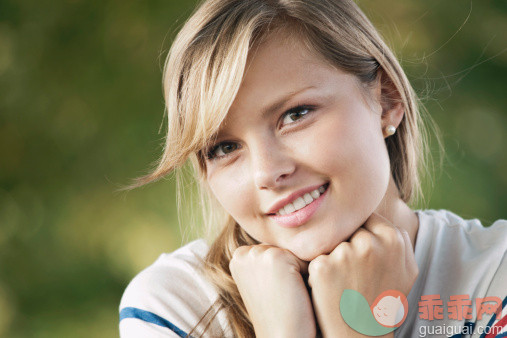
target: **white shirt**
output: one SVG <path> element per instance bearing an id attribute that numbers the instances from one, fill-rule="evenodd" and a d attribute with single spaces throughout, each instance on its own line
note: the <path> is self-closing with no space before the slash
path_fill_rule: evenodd
<path id="1" fill-rule="evenodd" d="M 478 220 L 464 220 L 451 212 L 444 210 L 418 210 L 419 226 L 415 248 L 415 256 L 419 269 L 419 275 L 408 297 L 409 310 L 405 321 L 395 332 L 395 337 L 422 337 L 424 333 L 428 336 L 451 336 L 461 329 L 473 332 L 473 337 L 481 337 L 479 330 L 484 330 L 488 324 L 507 322 L 507 264 L 505 260 L 505 254 L 507 247 L 507 221 L 499 220 L 489 227 L 483 227 Z M 134 337 L 184 337 L 197 323 L 217 298 L 217 293 L 213 287 L 204 277 L 201 271 L 202 261 L 208 250 L 207 244 L 202 239 L 191 242 L 171 253 L 162 254 L 154 263 L 136 276 L 126 289 L 120 304 L 120 335 L 125 338 Z M 453 320 L 448 317 L 450 313 L 447 304 L 453 295 L 468 295 L 472 304 L 472 319 Z M 503 301 L 503 313 L 497 318 L 485 313 L 482 319 L 477 321 L 475 299 L 493 295 Z M 421 318 L 423 313 L 419 306 L 421 296 L 438 295 L 442 303 L 442 319 L 426 320 Z M 220 311 L 207 332 L 207 337 L 233 337 L 224 312 Z M 504 325 L 503 331 L 507 338 L 507 327 Z"/>
<path id="2" fill-rule="evenodd" d="M 451 212 L 444 210 L 427 210 L 417 212 L 420 223 L 415 246 L 415 258 L 419 268 L 419 275 L 407 298 L 409 305 L 409 311 L 404 323 L 395 331 L 395 337 L 422 337 L 425 331 L 429 337 L 431 332 L 439 337 L 456 335 L 463 327 L 466 322 L 475 323 L 472 337 L 481 337 L 479 330 L 483 330 L 491 319 L 491 315 L 484 315 L 482 320 L 476 322 L 475 299 L 490 296 L 499 297 L 504 303 L 504 309 L 507 301 L 507 263 L 505 256 L 507 245 L 507 220 L 499 220 L 487 228 L 483 227 L 478 219 L 465 220 Z M 447 304 L 453 295 L 468 295 L 472 302 L 473 316 L 471 320 L 450 320 Z M 419 317 L 424 314 L 418 309 L 421 296 L 436 295 L 440 296 L 443 308 L 443 319 L 426 320 Z"/>

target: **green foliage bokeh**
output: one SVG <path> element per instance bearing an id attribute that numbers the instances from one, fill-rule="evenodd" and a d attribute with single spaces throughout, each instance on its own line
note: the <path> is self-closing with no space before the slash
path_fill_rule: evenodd
<path id="1" fill-rule="evenodd" d="M 174 180 L 170 179 L 127 193 L 117 193 L 116 189 L 143 173 L 160 155 L 164 128 L 158 132 L 163 119 L 161 72 L 163 61 L 175 33 L 192 11 L 195 1 L 38 1 L 0 0 L 0 336 L 11 337 L 117 336 L 119 299 L 128 281 L 162 252 L 172 251 L 184 242 L 177 222 Z M 425 208 L 448 209 L 466 218 L 478 218 L 487 226 L 497 219 L 505 218 L 507 174 L 505 106 L 507 102 L 505 79 L 507 75 L 506 6 L 504 1 L 420 0 L 394 1 L 361 0 L 360 4 L 395 50 L 414 85 L 442 131 L 447 153 L 443 166 L 427 184 Z"/>

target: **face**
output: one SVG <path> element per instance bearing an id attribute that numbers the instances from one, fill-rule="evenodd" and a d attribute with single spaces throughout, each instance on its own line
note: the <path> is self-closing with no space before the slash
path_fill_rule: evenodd
<path id="1" fill-rule="evenodd" d="M 206 164 L 208 183 L 214 195 L 224 208 L 249 235 L 260 242 L 288 249 L 301 259 L 309 261 L 321 254 L 328 253 L 357 230 L 377 208 L 386 195 L 390 174 L 389 160 L 383 134 L 382 108 L 375 98 L 376 89 L 363 89 L 356 77 L 334 68 L 304 49 L 302 43 L 285 44 L 282 36 L 272 36 L 260 46 L 254 56 L 250 58 L 244 80 L 213 146 L 208 150 Z"/>
<path id="2" fill-rule="evenodd" d="M 404 308 L 400 298 L 396 298 L 391 296 L 386 296 L 379 301 L 373 308 L 373 313 L 374 317 L 381 325 L 390 327 L 395 325 L 399 323 L 404 316 Z"/>

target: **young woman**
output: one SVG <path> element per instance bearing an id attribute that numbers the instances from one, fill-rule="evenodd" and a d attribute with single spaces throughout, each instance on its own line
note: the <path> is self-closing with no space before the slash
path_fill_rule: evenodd
<path id="1" fill-rule="evenodd" d="M 165 254 L 133 280 L 125 292 L 120 308 L 120 330 L 122 337 L 191 336 L 228 337 L 363 337 L 360 327 L 351 328 L 344 318 L 357 307 L 340 305 L 345 290 L 356 290 L 372 307 L 381 293 L 392 289 L 407 297 L 403 324 L 384 336 L 417 337 L 438 327 L 448 332 L 481 334 L 489 324 L 490 328 L 502 326 L 501 301 L 506 302 L 506 249 L 507 221 L 498 221 L 486 229 L 476 220 L 465 220 L 446 210 L 413 211 L 408 205 L 420 195 L 420 172 L 426 167 L 426 131 L 416 97 L 400 65 L 367 18 L 352 0 L 206 0 L 183 27 L 172 46 L 164 70 L 164 86 L 169 128 L 163 155 L 154 172 L 138 180 L 137 186 L 160 179 L 190 161 L 201 189 L 204 218 L 213 237 L 209 245 L 203 240 L 194 241 L 170 254 Z M 494 304 L 495 313 L 484 313 L 482 303 Z"/>

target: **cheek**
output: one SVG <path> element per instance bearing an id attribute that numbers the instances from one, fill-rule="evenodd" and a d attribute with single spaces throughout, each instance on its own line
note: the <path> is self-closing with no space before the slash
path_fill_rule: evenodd
<path id="1" fill-rule="evenodd" d="M 208 178 L 208 182 L 212 192 L 215 197 L 229 215 L 230 214 L 240 225 L 246 217 L 251 216 L 254 209 L 255 196 L 251 190 L 251 186 L 248 174 L 241 166 L 232 166 L 226 170 L 217 171 L 214 175 Z"/>
<path id="2" fill-rule="evenodd" d="M 356 117 L 328 120 L 320 125 L 312 135 L 318 135 L 313 142 L 308 142 L 300 147 L 303 156 L 312 160 L 314 168 L 321 168 L 323 174 L 334 175 L 343 178 L 344 184 L 347 179 L 354 178 L 353 182 L 355 185 L 379 180 L 384 181 L 388 178 L 389 166 L 389 160 L 384 140 L 372 118 L 362 118 L 358 115 L 372 114 L 370 112 L 358 113 Z"/>
<path id="3" fill-rule="evenodd" d="M 383 143 L 383 139 L 377 139 L 368 135 L 363 134 L 362 137 L 357 137 L 349 144 L 346 150 L 336 149 L 337 154 L 329 164 L 333 166 L 329 170 L 338 173 L 337 183 L 338 183 L 344 198 L 346 198 L 350 207 L 354 210 L 360 209 L 367 213 L 371 213 L 378 205 L 384 196 L 387 189 L 389 178 L 389 161 L 387 152 Z"/>
<path id="4" fill-rule="evenodd" d="M 389 160 L 383 137 L 373 120 L 358 117 L 347 121 L 343 120 L 325 124 L 315 134 L 319 135 L 320 145 L 313 159 L 313 166 L 330 179 L 333 190 L 333 202 L 336 206 L 336 216 L 342 225 L 340 236 L 347 237 L 373 213 L 384 197 L 388 187 L 390 169 Z M 364 114 L 372 114 L 368 112 Z"/>

